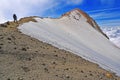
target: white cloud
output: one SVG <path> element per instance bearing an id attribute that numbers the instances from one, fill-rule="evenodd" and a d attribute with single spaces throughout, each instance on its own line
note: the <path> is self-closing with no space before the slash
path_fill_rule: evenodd
<path id="1" fill-rule="evenodd" d="M 8 19 L 6 19 L 4 14 L 0 12 L 0 22 L 4 22 Z"/>
<path id="2" fill-rule="evenodd" d="M 99 25 L 103 27 L 106 26 L 120 26 L 120 21 L 119 17 L 120 17 L 119 11 L 117 12 L 118 11 L 114 12 L 115 11 L 111 12 L 113 11 L 109 12 L 101 12 L 90 14 L 91 17 L 96 20 Z"/>
<path id="3" fill-rule="evenodd" d="M 96 10 L 88 11 L 86 11 L 90 13 L 95 12 L 101 12 L 113 10 L 117 10 L 120 9 L 120 7 L 115 7 L 117 8 L 109 8 Z"/>
<path id="4" fill-rule="evenodd" d="M 115 0 L 100 0 L 102 4 L 108 6 L 112 6 L 115 2 Z"/>
<path id="5" fill-rule="evenodd" d="M 84 1 L 82 0 L 66 0 L 67 2 L 67 4 L 74 5 L 78 5 L 82 3 Z"/>
<path id="6" fill-rule="evenodd" d="M 120 19 L 115 19 L 117 20 L 106 20 L 100 21 L 98 22 L 101 27 L 115 27 L 120 26 Z"/>
<path id="7" fill-rule="evenodd" d="M 20 17 L 26 16 L 30 16 L 30 13 L 35 12 L 33 11 L 37 8 L 39 8 L 39 11 L 38 12 L 42 14 L 43 11 L 44 13 L 44 10 L 48 9 L 50 6 L 50 9 L 53 5 L 54 7 L 54 0 L 49 1 L 51 0 L 1 0 L 0 3 L 0 22 L 6 21 L 7 20 L 12 19 L 12 14 L 15 13 Z"/>
<path id="8" fill-rule="evenodd" d="M 101 12 L 92 14 L 89 16 L 93 17 L 93 18 L 98 20 L 103 19 L 109 19 L 116 18 L 120 17 L 119 10 L 118 12 L 116 11 L 112 12 Z"/>
<path id="9" fill-rule="evenodd" d="M 89 11 L 88 12 L 93 19 L 95 19 L 100 26 L 120 26 L 120 18 L 119 20 L 120 16 L 120 13 L 119 15 L 120 11 L 120 7 L 116 7 L 118 8 L 112 8 L 99 10 Z"/>

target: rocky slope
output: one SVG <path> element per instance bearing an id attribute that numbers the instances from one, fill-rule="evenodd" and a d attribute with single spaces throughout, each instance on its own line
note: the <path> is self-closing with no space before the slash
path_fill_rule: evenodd
<path id="1" fill-rule="evenodd" d="M 116 76 L 112 73 L 101 68 L 97 65 L 88 61 L 85 60 L 78 56 L 66 51 L 62 50 L 61 50 L 50 45 L 42 42 L 30 37 L 23 34 L 17 30 L 17 26 L 25 22 L 31 21 L 35 21 L 32 16 L 31 17 L 25 18 L 21 19 L 18 23 L 9 22 L 0 25 L 0 80 L 120 80 L 120 78 Z"/>

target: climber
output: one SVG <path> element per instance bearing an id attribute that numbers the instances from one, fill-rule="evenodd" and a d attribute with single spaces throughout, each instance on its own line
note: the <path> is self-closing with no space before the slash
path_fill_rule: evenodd
<path id="1" fill-rule="evenodd" d="M 15 22 L 17 22 L 17 18 L 16 14 L 13 14 L 14 23 Z"/>

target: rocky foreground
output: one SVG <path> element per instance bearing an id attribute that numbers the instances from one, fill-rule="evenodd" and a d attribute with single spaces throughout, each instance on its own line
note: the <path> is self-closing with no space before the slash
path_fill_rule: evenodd
<path id="1" fill-rule="evenodd" d="M 86 60 L 76 55 L 66 51 L 62 50 L 61 50 L 50 45 L 42 42 L 30 37 L 23 34 L 17 30 L 17 26 L 25 21 L 23 20 L 22 20 L 17 23 L 9 22 L 0 25 L 0 80 L 120 80 L 120 77 L 118 77 L 114 74 L 101 68 L 97 65 Z"/>

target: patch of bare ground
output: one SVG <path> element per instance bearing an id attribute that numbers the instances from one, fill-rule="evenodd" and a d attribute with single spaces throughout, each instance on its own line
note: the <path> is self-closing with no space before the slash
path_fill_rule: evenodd
<path id="1" fill-rule="evenodd" d="M 8 22 L 10 23 L 6 23 L 6 27 L 4 27 L 0 26 L 0 80 L 120 80 L 120 78 L 116 76 L 112 73 L 101 68 L 97 65 L 86 60 L 74 54 L 67 51 L 61 50 L 46 43 L 44 43 L 35 39 L 30 37 L 23 34 L 17 30 L 16 26 L 18 26 L 18 23 Z M 22 23 L 25 21 L 21 22 Z"/>

